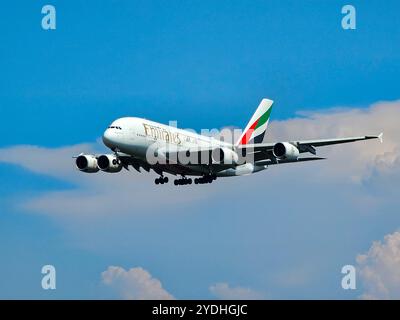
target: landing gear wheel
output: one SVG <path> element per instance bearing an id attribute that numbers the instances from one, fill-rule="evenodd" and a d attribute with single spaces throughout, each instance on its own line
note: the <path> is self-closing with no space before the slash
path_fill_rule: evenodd
<path id="1" fill-rule="evenodd" d="M 168 183 L 169 181 L 168 177 L 164 177 L 163 179 L 164 183 Z"/>
<path id="2" fill-rule="evenodd" d="M 197 178 L 195 178 L 194 181 L 195 184 L 198 184 L 199 183 L 199 179 Z"/>
<path id="3" fill-rule="evenodd" d="M 155 182 L 156 186 L 157 185 L 161 182 L 160 181 L 157 177 L 154 182 Z"/>
<path id="4" fill-rule="evenodd" d="M 188 180 L 188 184 L 192 184 L 192 179 L 190 177 Z"/>

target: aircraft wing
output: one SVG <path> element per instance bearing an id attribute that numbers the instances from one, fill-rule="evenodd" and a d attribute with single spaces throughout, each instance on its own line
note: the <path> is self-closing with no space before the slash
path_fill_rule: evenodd
<path id="1" fill-rule="evenodd" d="M 138 159 L 128 154 L 123 153 L 121 152 L 117 152 L 117 154 L 119 158 L 122 162 L 123 167 L 128 170 L 129 170 L 129 165 L 131 165 L 136 171 L 141 172 L 141 168 L 148 172 L 151 168 L 151 166 L 146 162 L 140 159 Z"/>
<path id="2" fill-rule="evenodd" d="M 382 143 L 383 139 L 383 133 L 376 136 L 367 136 L 351 137 L 343 138 L 325 139 L 313 140 L 291 141 L 287 142 L 298 148 L 300 153 L 309 152 L 316 155 L 316 148 L 324 146 L 347 143 L 364 140 L 375 139 L 379 139 Z M 255 160 L 256 161 L 267 159 L 271 159 L 275 158 L 272 152 L 275 143 L 260 143 L 258 144 L 251 144 L 241 145 L 237 146 L 238 153 L 254 154 Z"/>
<path id="3" fill-rule="evenodd" d="M 379 139 L 382 143 L 383 137 L 383 133 L 382 133 L 377 136 L 367 136 L 353 137 L 334 139 L 328 139 L 312 140 L 298 141 L 294 143 L 299 147 L 300 152 L 309 152 L 309 150 L 301 150 L 305 148 L 301 148 L 304 147 L 314 147 L 318 147 L 330 145 L 348 143 L 358 141 L 374 139 Z"/>
<path id="4" fill-rule="evenodd" d="M 189 173 L 193 170 L 193 164 L 185 165 L 176 160 L 171 161 L 171 158 L 175 160 L 180 153 L 185 154 L 188 152 L 198 157 L 203 153 L 209 154 L 213 148 L 205 148 L 203 149 L 179 149 L 171 151 L 159 149 L 166 157 L 169 161 L 169 165 L 151 165 L 144 161 L 133 157 L 129 155 L 118 152 L 119 157 L 126 169 L 131 165 L 138 171 L 142 168 L 146 171 L 152 169 L 156 172 L 161 174 L 164 170 L 174 174 Z M 253 161 L 258 165 L 269 165 L 320 160 L 326 159 L 319 157 L 300 157 L 296 159 L 278 159 L 274 156 L 273 151 L 274 143 L 261 143 L 257 144 L 249 144 L 236 146 L 237 153 L 244 153 L 253 157 Z M 329 145 L 348 143 L 357 141 L 373 139 L 378 139 L 382 141 L 382 134 L 375 136 L 366 136 L 342 138 L 313 140 L 293 141 L 287 142 L 298 148 L 300 153 L 309 152 L 316 156 L 316 148 Z M 235 166 L 231 164 L 212 164 L 214 171 L 217 172 Z M 199 164 L 194 167 L 207 167 L 207 164 Z"/>

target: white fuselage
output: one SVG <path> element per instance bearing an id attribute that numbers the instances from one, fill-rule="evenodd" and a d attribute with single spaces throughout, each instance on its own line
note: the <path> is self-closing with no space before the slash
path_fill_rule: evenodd
<path id="1" fill-rule="evenodd" d="M 229 143 L 218 140 L 212 137 L 203 136 L 196 133 L 144 119 L 133 117 L 126 117 L 115 120 L 106 130 L 103 135 L 103 143 L 112 150 L 128 154 L 143 161 L 147 161 L 147 153 L 150 147 L 154 147 L 159 150 L 180 151 L 197 148 L 198 149 L 207 148 L 211 149 L 221 147 L 232 149 L 233 145 Z M 216 174 L 219 176 L 231 176 L 248 174 L 265 169 L 265 166 L 256 167 L 250 163 L 225 170 Z M 199 174 L 206 173 L 198 166 L 193 168 L 199 170 Z"/>
<path id="2" fill-rule="evenodd" d="M 159 149 L 166 148 L 170 150 L 184 150 L 194 148 L 220 147 L 222 146 L 232 148 L 232 145 L 218 140 L 211 137 L 207 137 L 196 133 L 144 119 L 131 117 L 121 118 L 113 122 L 106 130 L 103 135 L 103 141 L 106 146 L 113 150 L 116 148 L 120 151 L 142 159 L 146 161 L 146 153 L 149 147 L 156 145 Z"/>

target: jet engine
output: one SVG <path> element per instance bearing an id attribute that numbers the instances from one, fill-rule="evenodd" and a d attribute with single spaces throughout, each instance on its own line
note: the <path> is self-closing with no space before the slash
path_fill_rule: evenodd
<path id="1" fill-rule="evenodd" d="M 102 155 L 98 157 L 97 162 L 98 168 L 103 171 L 106 172 L 113 173 L 121 171 L 122 167 L 121 161 L 113 154 L 105 154 L 107 155 Z"/>
<path id="2" fill-rule="evenodd" d="M 224 164 L 237 164 L 239 159 L 239 157 L 237 153 L 231 149 L 222 147 L 223 148 L 216 148 L 212 151 L 211 155 L 212 161 L 213 163 Z"/>
<path id="3" fill-rule="evenodd" d="M 83 172 L 92 173 L 98 172 L 99 170 L 96 157 L 92 155 L 84 155 L 82 154 L 77 157 L 75 162 L 78 169 Z"/>
<path id="4" fill-rule="evenodd" d="M 281 160 L 285 159 L 290 160 L 295 160 L 298 158 L 299 154 L 299 150 L 293 145 L 287 142 L 279 142 L 274 145 L 273 150 L 273 154 L 277 159 Z"/>

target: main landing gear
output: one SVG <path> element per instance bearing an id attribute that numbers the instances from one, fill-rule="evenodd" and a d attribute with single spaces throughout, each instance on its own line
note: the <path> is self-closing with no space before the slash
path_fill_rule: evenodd
<path id="1" fill-rule="evenodd" d="M 216 180 L 217 177 L 214 175 L 206 175 L 201 178 L 197 178 L 194 180 L 195 184 L 200 184 L 211 183 L 215 180 Z"/>
<path id="2" fill-rule="evenodd" d="M 163 176 L 160 177 L 155 179 L 155 183 L 156 185 L 161 184 L 168 183 L 169 180 L 168 177 L 161 177 Z"/>
<path id="3" fill-rule="evenodd" d="M 209 174 L 204 176 L 200 178 L 194 178 L 194 184 L 202 184 L 211 183 L 218 178 L 213 174 Z M 182 178 L 174 180 L 174 185 L 178 186 L 179 185 L 191 185 L 193 182 L 191 178 L 182 177 Z M 168 183 L 169 179 L 166 177 L 161 176 L 161 177 L 155 179 L 155 184 L 157 185 L 161 184 Z"/>
<path id="4" fill-rule="evenodd" d="M 192 184 L 192 180 L 191 178 L 187 178 L 183 177 L 184 178 L 174 180 L 174 185 L 185 185 Z"/>

